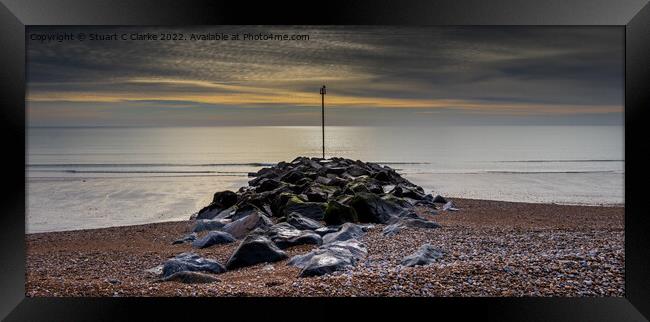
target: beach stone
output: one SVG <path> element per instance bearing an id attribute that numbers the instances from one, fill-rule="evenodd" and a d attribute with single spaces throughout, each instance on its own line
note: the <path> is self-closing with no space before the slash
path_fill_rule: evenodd
<path id="1" fill-rule="evenodd" d="M 198 219 L 195 223 L 192 229 L 192 232 L 196 233 L 204 231 L 216 230 L 222 228 L 226 225 L 231 222 L 229 219 Z"/>
<path id="2" fill-rule="evenodd" d="M 296 267 L 301 268 L 300 277 L 319 276 L 347 269 L 356 265 L 359 261 L 367 256 L 367 250 L 365 246 L 356 239 L 342 241 L 337 241 L 329 244 L 323 245 L 307 254 L 294 256 L 289 260 L 288 264 Z"/>
<path id="3" fill-rule="evenodd" d="M 361 226 L 351 223 L 344 223 L 338 231 L 324 235 L 323 238 L 323 244 L 339 241 L 343 241 L 351 239 L 357 239 L 365 234 Z"/>
<path id="4" fill-rule="evenodd" d="M 267 217 L 259 212 L 254 213 L 249 215 L 232 222 L 224 226 L 221 230 L 228 233 L 234 237 L 238 239 L 245 237 L 250 232 L 257 228 L 265 228 L 269 227 L 273 225 L 272 221 Z"/>
<path id="5" fill-rule="evenodd" d="M 414 253 L 403 258 L 400 265 L 409 267 L 423 265 L 428 265 L 443 257 L 443 252 L 429 244 L 424 244 Z"/>
<path id="6" fill-rule="evenodd" d="M 225 268 L 221 264 L 214 260 L 204 258 L 194 253 L 185 252 L 180 254 L 173 258 L 168 260 L 163 264 L 162 271 L 162 278 L 168 277 L 177 272 L 186 271 L 201 271 L 215 273 L 220 273 L 225 272 Z"/>
<path id="7" fill-rule="evenodd" d="M 353 208 L 346 205 L 335 200 L 331 200 L 327 205 L 323 219 L 327 225 L 338 225 L 342 224 L 346 222 L 358 222 L 359 220 L 356 212 Z"/>
<path id="8" fill-rule="evenodd" d="M 193 271 L 179 271 L 168 276 L 160 279 L 159 281 L 163 282 L 172 281 L 176 281 L 182 283 L 189 284 L 210 283 L 219 282 L 220 280 L 214 276 L 204 273 Z"/>
<path id="9" fill-rule="evenodd" d="M 311 219 L 307 217 L 303 216 L 296 212 L 293 212 L 287 216 L 287 220 L 286 222 L 298 229 L 303 230 L 315 230 L 323 227 L 319 222 Z"/>
<path id="10" fill-rule="evenodd" d="M 254 265 L 259 263 L 279 261 L 288 257 L 286 253 L 281 250 L 266 236 L 262 235 L 263 231 L 257 230 L 244 239 L 229 259 L 226 265 L 227 269 L 232 269 Z"/>
<path id="11" fill-rule="evenodd" d="M 304 216 L 314 220 L 322 220 L 324 216 L 325 212 L 326 204 L 319 202 L 305 202 L 296 197 L 292 197 L 288 202 L 284 210 L 285 214 L 287 215 L 294 212 L 298 213 Z"/>
<path id="12" fill-rule="evenodd" d="M 397 204 L 387 200 L 382 199 L 375 194 L 369 193 L 356 193 L 349 203 L 350 207 L 354 209 L 358 216 L 360 222 L 369 223 L 387 223 L 395 216 L 405 210 L 405 207 L 402 207 Z"/>
<path id="13" fill-rule="evenodd" d="M 196 233 L 192 233 L 187 235 L 186 235 L 183 237 L 172 242 L 172 244 L 181 244 L 187 242 L 192 242 L 197 239 L 197 235 Z"/>
<path id="14" fill-rule="evenodd" d="M 218 231 L 210 231 L 206 236 L 200 239 L 195 240 L 192 244 L 193 247 L 198 248 L 205 248 L 214 245 L 234 242 L 236 239 L 230 234 L 226 232 Z"/>
<path id="15" fill-rule="evenodd" d="M 443 211 L 457 211 L 460 209 L 457 209 L 452 201 L 450 201 L 443 205 Z"/>
<path id="16" fill-rule="evenodd" d="M 267 229 L 265 233 L 269 238 L 272 241 L 281 249 L 284 249 L 293 246 L 307 244 L 313 244 L 318 245 L 322 244 L 322 240 L 321 236 L 309 230 L 305 231 L 300 230 L 290 224 L 285 222 L 274 225 Z"/>

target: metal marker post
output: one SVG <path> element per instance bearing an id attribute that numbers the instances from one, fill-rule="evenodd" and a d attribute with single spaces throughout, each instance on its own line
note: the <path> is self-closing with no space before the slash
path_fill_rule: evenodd
<path id="1" fill-rule="evenodd" d="M 320 90 L 320 92 L 322 99 L 322 158 L 325 159 L 325 139 L 324 120 L 325 122 L 324 113 L 324 96 L 326 93 L 326 88 L 324 84 Z"/>

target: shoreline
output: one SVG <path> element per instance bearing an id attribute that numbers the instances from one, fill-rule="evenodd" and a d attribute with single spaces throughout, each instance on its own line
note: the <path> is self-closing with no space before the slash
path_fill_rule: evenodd
<path id="1" fill-rule="evenodd" d="M 625 208 L 625 203 L 619 203 L 588 204 L 574 203 L 565 203 L 555 202 L 551 203 L 537 202 L 533 202 L 511 201 L 503 200 L 483 199 L 471 198 L 455 197 L 454 195 L 447 197 L 451 200 L 463 200 L 479 202 L 496 202 L 503 203 L 522 204 L 539 205 L 562 206 L 590 207 L 599 208 L 599 207 L 606 208 Z M 169 219 L 171 220 L 167 220 L 145 223 L 126 225 L 111 226 L 92 228 L 87 228 L 64 230 L 45 231 L 37 232 L 26 232 L 26 235 L 43 234 L 62 232 L 77 232 L 97 230 L 113 228 L 120 228 L 140 226 L 144 226 L 154 224 L 185 222 L 188 220 Z M 188 218 L 192 215 L 188 213 Z"/>
<path id="2" fill-rule="evenodd" d="M 624 296 L 624 207 L 542 204 L 472 199 L 450 198 L 461 210 L 456 212 L 441 212 L 432 216 L 423 206 L 417 209 L 418 215 L 442 224 L 442 228 L 433 230 L 410 228 L 390 238 L 381 235 L 384 225 L 375 225 L 361 241 L 368 245 L 368 258 L 349 271 L 320 277 L 298 278 L 298 268 L 286 265 L 286 260 L 270 264 L 260 264 L 215 275 L 220 282 L 205 284 L 159 283 L 145 271 L 182 252 L 191 251 L 224 263 L 237 245 L 232 244 L 218 245 L 203 249 L 194 249 L 189 244 L 171 245 L 172 241 L 186 235 L 192 221 L 174 221 L 115 227 L 26 234 L 27 265 L 26 270 L 26 296 L 33 296 L 579 296 Z M 441 248 L 446 253 L 441 262 L 423 267 L 400 267 L 399 259 L 426 242 Z M 304 253 L 314 246 L 302 245 L 286 249 L 290 256 Z"/>

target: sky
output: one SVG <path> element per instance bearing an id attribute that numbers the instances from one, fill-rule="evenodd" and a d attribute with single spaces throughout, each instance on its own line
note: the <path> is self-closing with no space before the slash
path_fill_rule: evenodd
<path id="1" fill-rule="evenodd" d="M 178 126 L 319 125 L 321 108 L 320 86 L 327 85 L 325 100 L 327 125 L 379 125 L 424 126 L 447 124 L 522 124 L 620 125 L 623 121 L 624 33 L 621 27 L 421 27 L 317 26 L 212 26 L 187 28 L 157 27 L 31 27 L 27 28 L 27 117 L 29 126 Z M 58 33 L 111 35 L 182 33 L 185 40 L 92 40 L 40 41 L 33 35 L 54 35 Z M 192 34 L 238 34 L 309 35 L 306 40 L 190 40 Z"/>

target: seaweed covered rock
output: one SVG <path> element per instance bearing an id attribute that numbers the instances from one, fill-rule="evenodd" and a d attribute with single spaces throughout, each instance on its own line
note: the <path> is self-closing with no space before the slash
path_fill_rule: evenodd
<path id="1" fill-rule="evenodd" d="M 292 197 L 287 203 L 284 209 L 285 214 L 288 215 L 294 212 L 314 220 L 323 220 L 325 212 L 326 204 L 321 202 L 306 202 L 297 197 Z"/>
<path id="2" fill-rule="evenodd" d="M 391 201 L 382 199 L 382 198 L 375 194 L 369 193 L 356 193 L 349 203 L 349 206 L 353 208 L 357 214 L 359 221 L 366 223 L 388 223 L 393 217 L 397 216 L 402 212 L 406 210 L 405 208 Z"/>
<path id="3" fill-rule="evenodd" d="M 348 222 L 358 222 L 359 220 L 358 216 L 354 208 L 353 208 L 335 200 L 331 200 L 327 205 L 323 219 L 327 225 L 339 225 Z"/>

